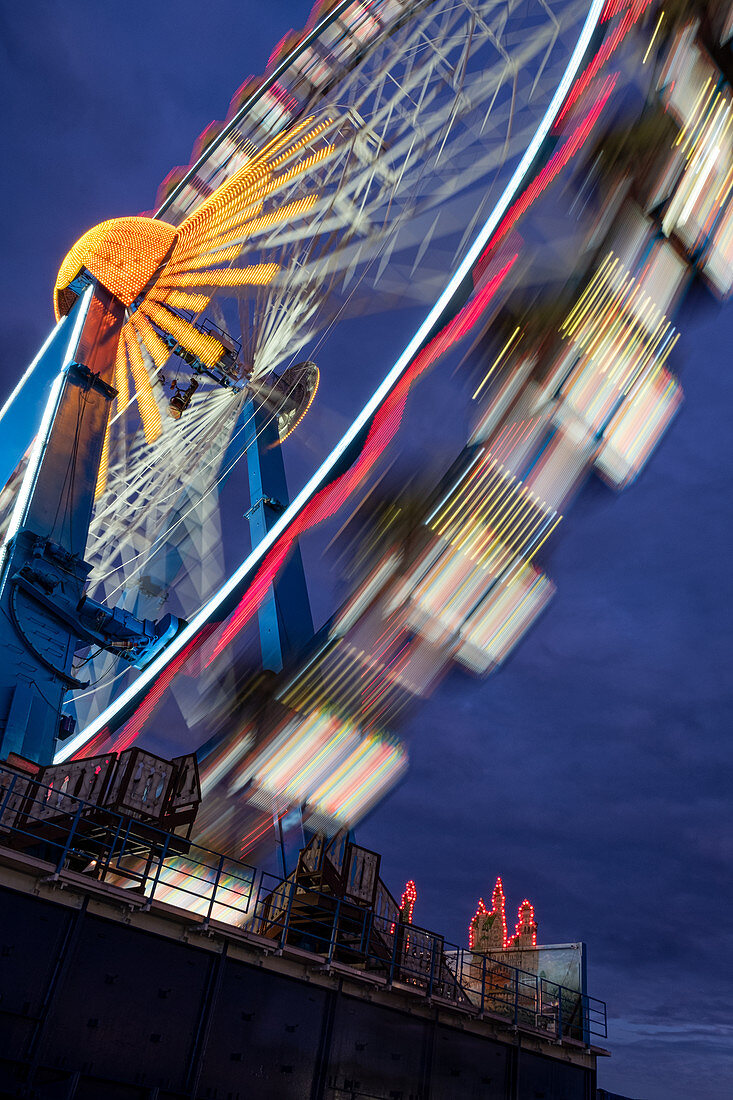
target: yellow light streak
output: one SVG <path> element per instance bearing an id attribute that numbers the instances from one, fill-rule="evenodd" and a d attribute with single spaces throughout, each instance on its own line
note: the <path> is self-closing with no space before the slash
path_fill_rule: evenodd
<path id="1" fill-rule="evenodd" d="M 517 326 L 497 356 L 489 370 L 480 384 L 471 397 L 475 400 L 488 381 L 492 374 L 499 364 L 520 331 L 520 326 Z"/>
<path id="2" fill-rule="evenodd" d="M 172 353 L 169 347 L 153 327 L 147 317 L 138 310 L 132 317 L 130 323 L 137 336 L 140 343 L 145 346 L 158 369 L 164 365 Z"/>
<path id="3" fill-rule="evenodd" d="M 442 513 L 437 516 L 431 527 L 441 535 L 445 535 L 450 527 L 456 525 L 460 520 L 460 516 L 464 514 L 477 494 L 481 494 L 484 504 L 489 498 L 485 497 L 484 482 L 503 484 L 502 478 L 503 468 L 499 463 L 498 467 L 495 459 L 491 458 L 488 466 L 474 470 L 467 482 L 455 496 L 447 501 Z"/>
<path id="4" fill-rule="evenodd" d="M 562 514 L 558 516 L 556 520 L 538 545 L 533 549 L 531 554 L 527 560 L 531 562 L 536 555 L 547 540 L 552 534 L 563 518 Z"/>
<path id="5" fill-rule="evenodd" d="M 124 333 L 130 365 L 136 390 L 136 397 L 142 421 L 145 438 L 148 444 L 153 443 L 160 435 L 162 431 L 162 423 L 159 409 L 153 393 L 147 370 L 143 360 L 141 351 L 133 332 L 126 329 Z"/>
<path id="6" fill-rule="evenodd" d="M 212 367 L 220 360 L 224 352 L 223 345 L 211 335 L 203 333 L 189 322 L 154 302 L 148 301 L 145 307 L 146 312 L 150 320 L 164 331 L 169 333 L 185 349 L 195 355 L 207 366 Z"/>
<path id="7" fill-rule="evenodd" d="M 712 78 L 708 76 L 699 93 L 688 118 L 674 142 L 674 146 L 679 146 L 685 141 L 689 130 L 697 125 L 696 117 L 699 111 L 704 111 L 704 106 L 700 106 L 703 101 L 707 102 L 714 93 L 714 84 L 711 89 Z"/>
<path id="8" fill-rule="evenodd" d="M 665 15 L 664 9 L 662 10 L 656 23 L 655 28 L 646 51 L 642 60 L 642 64 L 645 64 L 651 51 L 658 32 L 660 28 Z"/>
<path id="9" fill-rule="evenodd" d="M 204 271 L 189 272 L 181 281 L 170 282 L 163 277 L 156 286 L 156 291 L 177 289 L 183 286 L 191 287 L 198 286 L 210 286 L 216 288 L 252 285 L 268 285 L 281 269 L 277 263 L 252 264 L 242 268 L 211 269 Z"/>
<path id="10" fill-rule="evenodd" d="M 612 271 L 618 261 L 614 257 L 613 251 L 609 251 L 587 286 L 578 299 L 565 320 L 560 327 L 561 332 L 565 331 L 571 325 L 579 311 L 582 311 L 590 297 L 595 293 L 597 287 L 605 281 L 607 282 L 608 276 L 606 269 L 610 263 Z"/>
<path id="11" fill-rule="evenodd" d="M 122 333 L 117 344 L 115 359 L 115 387 L 117 391 L 117 409 L 125 409 L 129 403 L 129 391 L 126 346 Z"/>
<path id="12" fill-rule="evenodd" d="M 183 309 L 195 313 L 199 313 L 207 307 L 211 299 L 208 294 L 196 294 L 160 285 L 155 289 L 161 293 L 156 294 L 156 301 L 172 309 Z"/>
<path id="13" fill-rule="evenodd" d="M 577 327 L 576 320 L 579 321 L 586 315 L 598 294 L 607 293 L 612 272 L 619 263 L 619 259 L 610 251 L 607 256 L 565 321 L 560 327 L 560 332 L 572 335 Z M 610 268 L 606 268 L 610 262 Z"/>
<path id="14" fill-rule="evenodd" d="M 109 462 L 109 443 L 111 427 L 111 418 L 108 417 L 107 425 L 105 430 L 98 474 L 94 495 L 95 503 L 102 495 L 106 487 L 107 481 Z"/>

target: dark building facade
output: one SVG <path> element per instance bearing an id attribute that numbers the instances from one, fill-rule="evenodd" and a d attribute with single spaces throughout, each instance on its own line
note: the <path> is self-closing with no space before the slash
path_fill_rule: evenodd
<path id="1" fill-rule="evenodd" d="M 186 910 L 137 895 L 71 870 L 49 875 L 50 865 L 25 853 L 0 848 L 0 1087 L 3 1096 L 119 1100 L 178 1100 L 188 1096 L 216 1100 L 278 1100 L 308 1098 L 330 1100 L 451 1100 L 455 1098 L 595 1100 L 597 1050 L 571 1038 L 551 1039 L 488 1013 L 477 1014 L 399 981 L 388 983 L 317 953 L 214 921 L 204 922 Z"/>

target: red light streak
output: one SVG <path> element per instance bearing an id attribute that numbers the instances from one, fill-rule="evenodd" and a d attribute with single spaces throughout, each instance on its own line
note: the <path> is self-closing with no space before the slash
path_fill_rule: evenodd
<path id="1" fill-rule="evenodd" d="M 245 855 L 255 844 L 272 826 L 273 822 L 270 816 L 266 814 L 262 823 L 254 828 L 242 838 L 240 849 L 240 856 Z"/>
<path id="2" fill-rule="evenodd" d="M 555 128 L 559 126 L 565 116 L 589 86 L 603 66 L 641 16 L 652 0 L 639 0 L 628 10 L 619 24 L 605 41 L 581 75 L 576 81 L 556 121 Z M 605 14 L 604 20 L 611 18 L 611 14 Z M 617 10 L 623 10 L 620 6 Z"/>
<path id="3" fill-rule="evenodd" d="M 593 106 L 583 120 L 552 156 L 530 185 L 508 211 L 478 262 L 474 271 L 474 279 L 478 280 L 490 258 L 492 251 L 513 226 L 584 144 L 597 121 L 615 86 L 619 74 L 613 74 L 604 81 L 600 93 Z"/>
<path id="4" fill-rule="evenodd" d="M 280 53 L 288 40 L 294 33 L 292 28 L 288 30 L 276 44 L 271 53 L 266 63 L 265 72 L 269 72 L 275 65 L 278 62 Z"/>
<path id="5" fill-rule="evenodd" d="M 88 742 L 77 750 L 69 759 L 73 760 L 96 756 L 101 746 L 106 743 L 110 735 L 109 728 L 105 726 Z"/>
<path id="6" fill-rule="evenodd" d="M 176 674 L 198 645 L 205 641 L 215 629 L 215 624 L 209 624 L 203 628 L 195 638 L 166 666 L 132 716 L 111 741 L 110 751 L 122 751 L 128 748 L 137 738 Z M 70 759 L 84 758 L 89 755 L 91 746 L 93 755 L 98 745 L 106 741 L 109 732 L 105 729 L 100 731 L 92 741 L 78 750 Z"/>
<path id="7" fill-rule="evenodd" d="M 601 22 L 607 22 L 623 10 L 628 6 L 629 0 L 608 0 L 601 17 Z"/>

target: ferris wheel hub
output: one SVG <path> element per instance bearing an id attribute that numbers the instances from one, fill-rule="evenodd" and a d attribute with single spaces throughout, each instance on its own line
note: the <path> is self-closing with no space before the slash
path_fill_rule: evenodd
<path id="1" fill-rule="evenodd" d="M 318 368 L 314 362 L 308 360 L 289 366 L 280 376 L 274 375 L 266 382 L 251 383 L 249 387 L 258 400 L 269 407 L 277 418 L 278 434 L 281 443 L 294 431 L 308 411 L 315 397 L 319 385 L 320 375 Z"/>
<path id="2" fill-rule="evenodd" d="M 173 246 L 177 237 L 177 230 L 166 222 L 147 217 L 135 216 L 108 220 L 87 231 L 76 243 L 63 260 L 54 286 L 54 308 L 57 320 L 68 313 L 77 297 L 71 285 L 85 268 L 111 293 L 126 306 L 130 306 L 143 291 Z"/>

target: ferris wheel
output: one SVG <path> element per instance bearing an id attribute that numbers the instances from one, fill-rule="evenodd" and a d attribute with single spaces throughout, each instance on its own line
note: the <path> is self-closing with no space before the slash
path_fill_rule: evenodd
<path id="1" fill-rule="evenodd" d="M 156 217 L 115 219 L 84 234 L 63 263 L 55 289 L 56 316 L 63 317 L 85 291 L 88 272 L 126 306 L 114 372 L 116 397 L 103 445 L 89 547 L 90 591 L 111 602 L 122 595 L 139 615 L 173 588 L 189 624 L 141 674 L 103 675 L 77 695 L 78 713 L 91 719 L 62 751 L 68 756 L 95 735 L 98 741 L 129 720 L 139 703 L 148 714 L 192 651 L 208 641 L 213 656 L 220 656 L 285 560 L 299 532 L 334 512 L 372 466 L 395 432 L 410 384 L 439 355 L 447 337 L 467 332 L 515 260 L 500 248 L 486 261 L 485 249 L 520 213 L 538 155 L 558 143 L 557 166 L 578 146 L 575 131 L 566 142 L 551 134 L 601 21 L 603 5 L 470 3 L 466 0 L 413 2 L 319 4 L 307 28 L 278 49 L 264 78 L 239 90 L 227 122 L 202 134 L 192 165 L 165 183 Z M 227 576 L 221 554 L 219 492 L 242 455 L 267 432 L 268 448 L 292 432 L 313 402 L 332 324 L 359 312 L 427 301 L 435 303 L 387 376 L 374 375 L 372 396 L 316 470 L 237 570 Z M 162 584 L 150 568 L 163 561 Z"/>
<path id="2" fill-rule="evenodd" d="M 434 301 L 534 137 L 560 82 L 587 11 L 583 3 L 515 3 L 383 0 L 317 5 L 307 26 L 277 48 L 263 78 L 247 81 L 233 99 L 227 121 L 208 127 L 195 146 L 192 165 L 172 173 L 161 188 L 156 219 L 120 219 L 84 234 L 63 264 L 54 296 L 58 316 L 74 301 L 73 279 L 82 263 L 142 246 L 146 261 L 132 290 L 115 373 L 116 399 L 105 443 L 87 554 L 92 594 L 149 614 L 173 593 L 179 611 L 191 620 L 226 582 L 219 499 L 223 486 L 258 432 L 271 422 L 282 440 L 307 412 L 325 365 L 324 343 L 335 319 Z M 96 717 L 129 682 L 131 673 L 112 671 L 113 659 L 104 654 L 88 664 L 89 687 L 77 693 L 76 708 L 81 724 Z"/>

